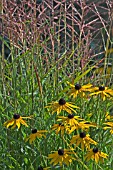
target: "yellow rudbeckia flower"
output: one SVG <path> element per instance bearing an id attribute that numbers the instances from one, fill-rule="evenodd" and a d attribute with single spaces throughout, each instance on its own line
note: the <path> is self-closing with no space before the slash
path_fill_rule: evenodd
<path id="1" fill-rule="evenodd" d="M 63 123 L 64 123 L 71 126 L 75 126 L 79 125 L 78 119 L 79 120 L 84 120 L 79 117 L 81 116 L 75 116 L 72 114 L 68 114 L 68 116 L 64 117 L 66 116 L 58 116 L 58 120 L 56 121 L 61 121 L 62 119 Z"/>
<path id="2" fill-rule="evenodd" d="M 66 126 L 62 123 L 58 123 L 60 124 L 55 124 L 50 128 L 53 130 L 55 130 L 57 135 L 59 135 L 57 134 L 61 132 L 61 136 L 63 136 L 66 129 Z"/>
<path id="3" fill-rule="evenodd" d="M 14 114 L 12 119 L 5 122 L 6 123 L 2 124 L 8 128 L 11 126 L 12 126 L 12 129 L 16 127 L 17 126 L 19 130 L 21 124 L 27 127 L 28 127 L 28 126 L 24 120 L 22 119 L 27 119 L 25 118 L 31 119 L 31 116 L 26 117 L 22 117 L 18 114 Z"/>
<path id="4" fill-rule="evenodd" d="M 97 149 L 99 148 L 93 148 L 95 149 L 90 149 L 86 155 L 85 157 L 86 161 L 90 161 L 88 160 L 93 159 L 97 164 L 98 162 L 100 161 L 98 160 L 103 161 L 103 159 L 108 157 L 108 155 L 107 154 L 102 152 Z"/>
<path id="5" fill-rule="evenodd" d="M 40 138 L 42 137 L 46 138 L 46 136 L 42 133 L 48 132 L 45 130 L 41 130 L 37 131 L 37 129 L 33 129 L 31 134 L 25 139 L 26 143 L 29 139 L 29 143 L 32 144 L 33 141 L 34 143 L 34 141 L 37 137 Z"/>
<path id="6" fill-rule="evenodd" d="M 72 144 L 76 144 L 75 147 L 79 146 L 80 145 L 81 145 L 81 149 L 84 150 L 84 148 L 89 149 L 90 149 L 90 144 L 98 145 L 97 144 L 97 142 L 96 142 L 90 138 L 90 135 L 85 133 L 86 132 L 82 132 L 78 135 L 74 135 L 71 140 L 70 142 L 71 146 Z"/>
<path id="7" fill-rule="evenodd" d="M 54 166 L 58 164 L 60 164 L 61 167 L 63 164 L 69 165 L 72 161 L 72 159 L 75 159 L 69 154 L 73 154 L 73 152 L 69 149 L 59 149 L 58 151 L 54 151 L 54 153 L 48 155 L 48 158 L 51 159 L 52 159 L 50 163 L 51 164 L 55 165 Z"/>
<path id="8" fill-rule="evenodd" d="M 79 121 L 79 124 L 75 126 L 71 126 L 69 130 L 68 128 L 69 135 L 70 134 L 74 131 L 80 129 L 85 130 L 83 131 L 87 131 L 90 127 L 96 127 L 96 124 L 94 123 L 89 122 L 85 121 L 81 121 L 80 123 Z"/>
<path id="9" fill-rule="evenodd" d="M 61 111 L 63 110 L 71 114 L 72 112 L 76 112 L 75 113 L 77 112 L 72 108 L 80 108 L 78 107 L 73 104 L 71 103 L 73 102 L 67 102 L 62 98 L 57 102 L 53 102 L 49 104 L 51 105 L 45 107 L 47 108 L 51 108 L 52 110 L 52 114 L 56 112 L 57 112 L 57 115 L 60 114 Z"/>
<path id="10" fill-rule="evenodd" d="M 105 97 L 109 97 L 113 96 L 113 90 L 108 88 L 109 87 L 102 86 L 98 86 L 100 87 L 96 87 L 92 88 L 92 91 L 95 91 L 89 95 L 91 96 L 96 95 L 100 95 L 103 100 L 103 101 L 107 98 Z"/>
<path id="11" fill-rule="evenodd" d="M 84 97 L 85 96 L 85 92 L 90 92 L 91 91 L 91 87 L 94 86 L 92 84 L 88 84 L 81 86 L 83 85 L 77 84 L 74 85 L 68 82 L 67 82 L 70 86 L 71 88 L 69 92 L 69 95 L 72 96 L 74 97 L 72 98 L 76 98 L 78 94 L 80 97 Z"/>

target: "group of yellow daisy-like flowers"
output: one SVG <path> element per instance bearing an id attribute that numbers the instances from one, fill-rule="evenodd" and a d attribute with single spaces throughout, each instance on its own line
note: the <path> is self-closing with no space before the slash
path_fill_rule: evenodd
<path id="1" fill-rule="evenodd" d="M 61 113 L 61 111 L 65 111 L 69 114 L 66 116 L 59 116 L 57 121 L 60 123 L 54 124 L 51 128 L 51 129 L 56 131 L 56 134 L 61 133 L 62 137 L 66 131 L 67 134 L 71 134 L 71 133 L 76 130 L 80 130 L 82 131 L 78 134 L 73 136 L 71 140 L 69 145 L 71 149 L 65 149 L 59 148 L 57 152 L 56 150 L 54 153 L 48 155 L 48 158 L 52 159 L 50 163 L 54 165 L 60 164 L 61 167 L 64 164 L 68 165 L 73 161 L 71 160 L 76 159 L 70 155 L 72 154 L 76 155 L 74 151 L 75 147 L 81 146 L 82 151 L 86 148 L 88 151 L 85 157 L 86 161 L 89 161 L 90 159 L 94 159 L 97 164 L 99 160 L 103 160 L 103 158 L 107 158 L 107 154 L 102 152 L 96 147 L 95 146 L 92 150 L 90 147 L 91 144 L 96 145 L 97 145 L 97 142 L 90 138 L 90 135 L 85 132 L 86 131 L 91 127 L 96 127 L 96 124 L 88 122 L 83 119 L 79 118 L 81 117 L 73 114 L 77 113 L 75 109 L 79 109 L 79 107 L 74 105 L 72 102 L 68 102 L 63 98 L 62 98 L 57 102 L 53 102 L 49 104 L 46 108 L 50 108 L 52 110 L 52 114 L 56 112 L 58 116 Z M 95 87 L 92 86 L 94 85 L 89 84 L 81 86 L 80 84 L 73 85 L 68 82 L 71 88 L 68 94 L 74 98 L 76 98 L 79 94 L 82 98 L 86 96 L 86 92 L 90 92 L 91 93 L 87 96 L 90 97 L 96 95 L 100 95 L 104 102 L 105 98 L 113 96 L 113 90 L 103 86 Z M 4 124 L 8 129 L 11 125 L 13 130 L 17 125 L 18 129 L 19 129 L 21 124 L 27 127 L 28 127 L 27 123 L 22 119 L 24 119 L 28 118 L 29 119 L 33 118 L 31 116 L 25 117 L 23 117 L 18 114 L 14 114 L 12 119 L 5 122 Z M 39 138 L 44 137 L 47 137 L 43 134 L 48 131 L 42 130 L 32 129 L 31 133 L 25 140 L 26 142 L 29 141 L 31 145 L 37 137 Z M 106 129 L 111 128 L 111 133 L 113 133 L 113 123 L 111 122 L 107 122 L 106 125 L 108 126 L 104 127 L 105 131 Z M 70 145 L 75 145 L 73 150 L 72 146 Z"/>
<path id="2" fill-rule="evenodd" d="M 62 166 L 64 162 L 67 165 L 73 161 L 71 160 L 77 159 L 77 155 L 76 158 L 74 158 L 69 154 L 73 154 L 76 155 L 74 151 L 75 148 L 79 146 L 81 146 L 82 151 L 83 150 L 86 148 L 88 151 L 85 157 L 86 161 L 89 161 L 90 159 L 94 159 L 97 164 L 98 162 L 98 161 L 104 158 L 107 158 L 107 154 L 102 152 L 96 147 L 95 147 L 92 149 L 90 149 L 90 145 L 93 144 L 93 145 L 97 145 L 97 142 L 90 138 L 90 135 L 85 133 L 84 131 L 88 131 L 86 130 L 91 127 L 95 127 L 97 126 L 93 123 L 88 122 L 82 119 L 78 116 L 73 116 L 75 115 L 71 113 L 73 112 L 75 113 L 77 112 L 73 109 L 78 107 L 69 102 L 70 103 L 66 102 L 62 97 L 59 101 L 59 102 L 52 103 L 51 106 L 47 106 L 48 109 L 48 107 L 52 108 L 52 113 L 57 112 L 57 114 L 60 114 L 61 110 L 69 112 L 67 116 L 58 116 L 58 121 L 61 123 L 55 124 L 51 127 L 51 129 L 56 131 L 56 134 L 61 133 L 61 136 L 63 136 L 66 131 L 70 135 L 73 131 L 81 129 L 83 131 L 79 133 L 81 134 L 74 135 L 71 140 L 69 146 L 71 147 L 68 149 L 63 149 L 61 148 L 57 151 L 52 154 L 48 154 L 50 155 L 48 157 L 52 159 L 50 163 L 53 163 L 54 166 L 59 163 Z M 75 145 L 74 149 L 70 146 L 72 145 Z"/>
<path id="3" fill-rule="evenodd" d="M 79 84 L 75 84 L 75 85 L 68 82 L 67 82 L 70 86 L 71 88 L 69 92 L 69 95 L 72 96 L 74 97 L 72 98 L 76 98 L 78 94 L 79 95 L 82 97 L 85 97 L 86 96 L 86 92 L 90 92 L 91 93 L 87 96 L 90 97 L 96 95 L 102 96 L 100 97 L 104 100 L 103 101 L 107 98 L 105 97 L 112 97 L 113 95 L 113 90 L 108 87 L 103 86 L 103 85 L 95 87 L 91 84 L 84 85 L 82 86 Z"/>
<path id="4" fill-rule="evenodd" d="M 59 163 L 62 167 L 63 162 L 64 163 L 68 165 L 70 164 L 74 158 L 70 155 L 72 154 L 76 155 L 74 151 L 75 148 L 79 146 L 81 146 L 81 148 L 83 151 L 86 147 L 87 151 L 87 153 L 85 156 L 85 160 L 88 161 L 91 159 L 95 160 L 96 164 L 97 162 L 98 164 L 99 160 L 103 161 L 103 159 L 108 157 L 109 156 L 105 153 L 99 150 L 98 147 L 94 147 L 92 150 L 90 147 L 91 144 L 96 145 L 97 145 L 97 142 L 92 139 L 91 139 L 89 134 L 86 134 L 87 129 L 91 127 L 96 127 L 96 124 L 88 122 L 82 119 L 78 116 L 77 116 L 72 113 L 77 113 L 75 109 L 76 109 L 80 108 L 76 106 L 71 102 L 67 102 L 64 98 L 61 98 L 57 103 L 56 101 L 49 104 L 46 108 L 50 108 L 52 110 L 52 114 L 54 114 L 56 111 L 57 115 L 58 115 L 62 112 L 60 111 L 65 111 L 69 114 L 66 116 L 58 116 L 58 121 L 60 122 L 58 123 L 53 125 L 51 128 L 56 131 L 56 134 L 60 133 L 61 135 L 62 136 L 63 136 L 65 132 L 69 134 L 71 134 L 73 131 L 81 129 L 80 130 L 82 131 L 78 134 L 73 136 L 70 142 L 69 146 L 74 145 L 75 145 L 73 150 L 73 148 L 67 149 L 63 149 L 61 148 L 56 151 L 52 154 L 48 154 L 50 155 L 48 157 L 52 159 L 50 163 L 54 163 L 52 164 L 55 165 Z M 88 98 L 89 97 L 96 95 L 100 95 L 103 101 L 108 97 L 111 98 L 113 95 L 113 90 L 108 88 L 108 87 L 101 86 L 97 87 L 93 87 L 93 85 L 89 84 L 81 86 L 80 84 L 73 85 L 68 82 L 68 83 L 71 87 L 70 91 L 67 93 L 74 98 L 75 98 L 79 95 L 81 97 L 86 97 L 86 92 L 90 92 L 90 94 L 88 94 Z M 106 122 L 108 123 L 104 123 L 108 126 L 103 128 L 105 129 L 105 130 L 113 127 L 111 122 Z M 113 133 L 113 129 L 109 132 Z"/>
<path id="5" fill-rule="evenodd" d="M 24 119 L 32 119 L 33 116 L 31 116 L 23 117 L 18 114 L 14 114 L 12 119 L 5 122 L 4 125 L 6 128 L 12 127 L 10 128 L 13 129 L 17 126 L 19 130 L 21 125 L 21 124 L 27 127 L 28 127 L 28 125 L 25 121 Z M 38 137 L 38 138 L 45 137 L 47 137 L 43 134 L 48 131 L 44 130 L 39 130 L 39 131 L 36 129 L 32 129 L 31 132 L 32 132 L 28 137 L 27 136 L 25 140 L 27 143 L 28 139 L 30 144 Z"/>

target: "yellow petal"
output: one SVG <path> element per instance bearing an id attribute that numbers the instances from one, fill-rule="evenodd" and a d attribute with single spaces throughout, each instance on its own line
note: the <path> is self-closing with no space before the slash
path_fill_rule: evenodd
<path id="1" fill-rule="evenodd" d="M 14 123 L 14 119 L 12 119 L 7 121 L 4 123 L 4 127 L 5 125 L 8 129 L 8 127 L 13 125 Z"/>
<path id="2" fill-rule="evenodd" d="M 98 163 L 99 161 L 99 156 L 98 151 L 95 155 L 95 162 Z"/>
<path id="3" fill-rule="evenodd" d="M 34 136 L 31 136 L 33 137 L 29 139 L 29 143 L 32 144 L 32 143 L 36 138 L 35 134 Z"/>
<path id="4" fill-rule="evenodd" d="M 86 89 L 89 88 L 90 88 L 94 85 L 90 84 L 86 84 L 88 85 L 83 85 L 82 88 Z"/>
<path id="5" fill-rule="evenodd" d="M 28 126 L 24 120 L 22 119 L 20 119 L 20 123 L 26 126 L 27 128 Z"/>
<path id="6" fill-rule="evenodd" d="M 20 119 L 18 119 L 16 120 L 16 124 L 19 130 L 20 127 Z"/>
<path id="7" fill-rule="evenodd" d="M 16 127 L 16 120 L 14 120 L 14 125 L 10 128 L 13 129 Z"/>

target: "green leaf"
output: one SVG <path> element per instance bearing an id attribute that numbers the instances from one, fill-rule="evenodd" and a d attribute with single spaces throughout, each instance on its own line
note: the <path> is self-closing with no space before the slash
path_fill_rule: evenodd
<path id="1" fill-rule="evenodd" d="M 93 66 L 87 70 L 75 78 L 74 83 L 77 83 L 80 79 L 86 75 L 94 68 L 96 67 L 94 66 Z"/>
<path id="2" fill-rule="evenodd" d="M 24 159 L 25 164 L 28 164 L 28 160 L 29 159 L 25 158 Z"/>

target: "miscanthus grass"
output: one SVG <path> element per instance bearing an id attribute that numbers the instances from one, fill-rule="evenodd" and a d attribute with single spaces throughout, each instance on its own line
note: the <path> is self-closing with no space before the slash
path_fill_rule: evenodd
<path id="1" fill-rule="evenodd" d="M 52 6 L 45 1 L 40 5 L 34 7 L 35 1 L 21 1 L 25 3 L 21 7 L 21 2 L 18 1 L 18 6 L 15 5 L 15 1 L 8 6 L 8 2 L 4 1 L 2 13 L 7 15 L 1 19 L 5 22 L 7 29 L 3 31 L 8 34 L 10 42 L 10 62 L 4 55 L 4 46 L 2 46 L 2 52 L 0 56 L 1 67 L 0 68 L 0 114 L 1 112 L 0 121 L 0 169 L 9 170 L 9 169 L 26 170 L 45 170 L 49 169 L 66 170 L 108 170 L 113 169 L 113 102 L 112 67 L 108 62 L 113 50 L 110 46 L 111 41 L 110 30 L 105 24 L 98 11 L 98 4 L 84 4 L 78 1 L 74 4 L 75 0 L 71 2 L 71 15 L 68 12 L 70 8 L 68 3 L 64 1 L 62 3 L 55 1 Z M 91 35 L 88 31 L 92 26 L 92 20 L 86 20 L 86 26 L 83 21 L 87 15 L 87 11 L 85 12 L 86 7 L 93 11 L 101 21 L 102 26 L 102 37 L 103 43 L 101 44 L 104 51 L 101 51 L 104 57 L 95 58 L 100 55 L 99 48 L 94 49 L 90 46 L 95 38 L 95 31 Z M 82 15 L 78 9 L 80 20 L 74 21 L 74 7 L 79 9 L 79 5 L 82 10 Z M 76 34 L 75 23 L 80 26 L 77 35 Z M 107 41 L 103 38 L 104 30 L 107 35 Z M 70 15 L 72 19 L 71 24 L 67 21 Z M 71 32 L 68 33 L 67 28 L 71 28 Z M 2 43 L 8 46 L 7 41 Z M 105 2 L 109 8 L 110 3 Z M 47 10 L 47 16 L 43 14 Z M 39 20 L 35 20 L 38 14 Z M 98 22 L 94 21 L 98 28 Z M 11 15 L 12 22 L 9 23 Z M 61 26 L 62 22 L 63 20 L 63 30 Z M 72 35 L 67 39 L 69 33 Z M 41 28 L 37 32 L 37 27 Z M 75 40 L 75 35 L 79 37 Z M 83 34 L 85 30 L 87 35 Z M 36 9 L 39 10 L 37 15 Z M 20 10 L 16 10 L 17 6 Z M 15 16 L 17 22 L 15 24 Z M 58 11 L 55 13 L 55 8 Z M 13 11 L 9 10 L 10 7 Z M 61 35 L 62 31 L 63 39 Z"/>

